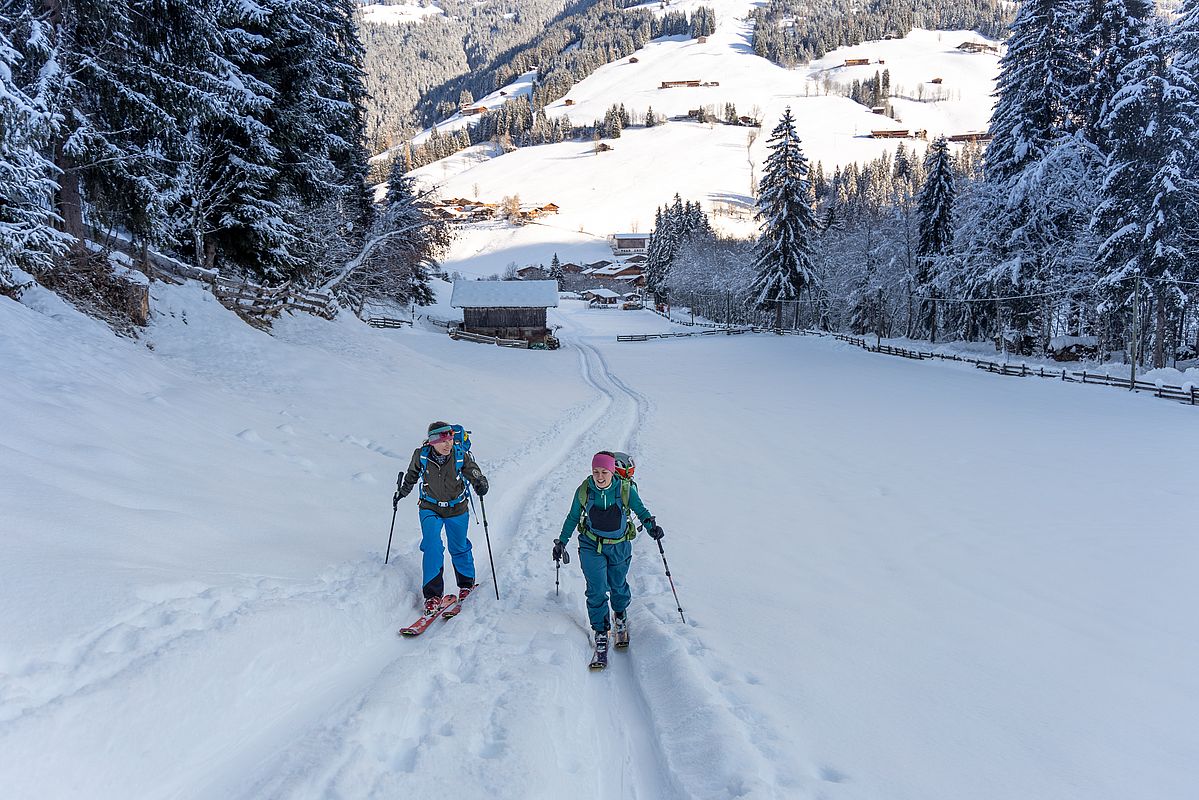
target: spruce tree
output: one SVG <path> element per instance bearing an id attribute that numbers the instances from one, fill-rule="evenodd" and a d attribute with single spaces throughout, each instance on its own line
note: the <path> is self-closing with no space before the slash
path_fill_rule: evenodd
<path id="1" fill-rule="evenodd" d="M 655 223 L 647 245 L 647 258 L 645 265 L 647 288 L 662 298 L 665 292 L 665 282 L 670 259 L 670 255 L 668 243 L 669 233 L 667 229 L 668 220 L 666 214 L 660 206 L 655 211 Z"/>
<path id="2" fill-rule="evenodd" d="M 1035 295 L 1050 289 L 1059 276 L 1082 261 L 1089 244 L 1087 199 L 1095 184 L 1095 150 L 1080 133 L 1080 99 L 1089 79 L 1087 60 L 1080 56 L 1072 4 L 1046 0 L 1029 0 L 1017 13 L 997 84 L 997 100 L 990 127 L 993 138 L 985 152 L 984 183 L 974 190 L 959 249 L 963 267 L 957 281 L 961 293 L 973 300 L 998 295 Z M 1036 298 L 1008 303 L 1016 329 L 1046 338 L 1049 322 L 1045 303 Z M 996 321 L 992 303 L 971 304 L 973 332 Z"/>
<path id="3" fill-rule="evenodd" d="M 1080 109 L 1082 122 L 1090 139 L 1106 151 L 1107 147 L 1107 134 L 1105 122 L 1113 96 L 1122 82 L 1121 76 L 1124 70 L 1138 55 L 1138 51 L 1147 36 L 1149 20 L 1153 15 L 1153 4 L 1151 0 L 1081 0 L 1081 20 L 1079 24 L 1079 51 L 1090 55 L 1089 64 L 1091 79 L 1079 92 L 1076 104 Z"/>
<path id="4" fill-rule="evenodd" d="M 932 342 L 937 340 L 936 275 L 938 260 L 945 256 L 952 246 L 954 228 L 953 219 L 953 204 L 956 192 L 953 162 L 946 138 L 942 135 L 931 144 L 925 158 L 924 164 L 927 177 L 916 198 L 919 236 L 917 248 L 916 292 L 921 296 L 915 322 L 915 328 L 919 336 L 927 335 Z"/>
<path id="5" fill-rule="evenodd" d="M 557 253 L 555 252 L 552 257 L 551 261 L 549 274 L 550 278 L 556 281 L 559 290 L 562 290 L 562 283 L 565 278 L 565 272 L 562 266 Z"/>
<path id="6" fill-rule="evenodd" d="M 32 87 L 33 97 L 18 83 L 21 55 L 13 48 L 5 31 L 12 30 L 13 22 L 0 14 L 0 242 L 0 292 L 14 290 L 19 283 L 13 275 L 13 269 L 20 269 L 36 274 L 52 268 L 55 257 L 61 253 L 64 243 L 53 227 L 54 216 L 51 210 L 51 199 L 56 187 L 53 177 L 53 164 L 42 154 L 53 132 L 55 123 L 45 106 L 45 98 L 37 95 L 36 85 Z"/>
<path id="7" fill-rule="evenodd" d="M 1103 281 L 1121 298 L 1129 295 L 1129 278 L 1147 278 L 1155 309 L 1154 367 L 1165 366 L 1165 345 L 1170 316 L 1177 311 L 1177 303 L 1188 291 L 1177 283 L 1193 273 L 1194 239 L 1199 230 L 1199 177 L 1193 169 L 1199 162 L 1199 83 L 1177 51 L 1182 39 L 1160 22 L 1135 50 L 1135 58 L 1125 67 L 1102 122 L 1104 137 L 1110 146 L 1101 192 L 1102 199 L 1094 214 L 1094 225 L 1103 238 L 1099 253 L 1104 269 Z"/>
<path id="8" fill-rule="evenodd" d="M 762 221 L 761 232 L 755 251 L 757 276 L 750 287 L 750 299 L 757 308 L 775 311 L 775 326 L 781 329 L 783 302 L 798 302 L 802 291 L 818 285 L 819 280 L 812 263 L 812 235 L 817 226 L 814 212 L 807 200 L 809 192 L 808 164 L 795 131 L 791 109 L 787 107 L 778 125 L 774 128 L 768 141 L 769 151 L 759 188 L 758 217 Z"/>
<path id="9" fill-rule="evenodd" d="M 1000 62 L 1000 74 L 997 82 L 996 101 L 989 128 L 992 138 L 986 153 L 986 175 L 991 182 L 1001 182 L 1017 175 L 1025 168 L 1038 160 L 1069 127 L 1080 90 L 1088 84 L 1087 64 L 1079 54 L 1069 6 L 1055 0 L 1030 0 L 1022 4 L 1011 29 L 1007 50 Z"/>

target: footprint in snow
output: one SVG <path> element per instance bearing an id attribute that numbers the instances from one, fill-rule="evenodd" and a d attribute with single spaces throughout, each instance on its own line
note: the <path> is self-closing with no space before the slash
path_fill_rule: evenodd
<path id="1" fill-rule="evenodd" d="M 249 443 L 262 443 L 263 441 L 254 429 L 245 429 L 235 435 L 238 438 Z"/>
<path id="2" fill-rule="evenodd" d="M 361 482 L 371 484 L 376 484 L 377 480 L 370 472 L 360 472 L 354 474 L 351 479 L 356 482 Z"/>

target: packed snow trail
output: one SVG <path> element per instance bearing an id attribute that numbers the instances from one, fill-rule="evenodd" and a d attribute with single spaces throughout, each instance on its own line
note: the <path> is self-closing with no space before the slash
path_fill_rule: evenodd
<path id="1" fill-rule="evenodd" d="M 503 600 L 497 605 L 488 587 L 452 624 L 439 621 L 417 641 L 402 641 L 381 671 L 359 666 L 355 674 L 367 679 L 356 692 L 340 692 L 315 723 L 286 731 L 282 728 L 262 736 L 277 749 L 248 772 L 228 771 L 202 794 L 213 797 L 379 797 L 444 790 L 446 777 L 436 765 L 459 763 L 455 785 L 474 786 L 494 797 L 529 797 L 529 786 L 546 787 L 547 795 L 575 793 L 585 797 L 660 798 L 774 796 L 757 776 L 771 772 L 762 755 L 753 750 L 750 729 L 729 752 L 730 736 L 711 737 L 708 722 L 733 730 L 744 724 L 723 710 L 696 670 L 685 667 L 703 648 L 673 638 L 668 629 L 680 626 L 672 604 L 654 599 L 663 591 L 660 563 L 647 538 L 638 541 L 633 580 L 642 587 L 630 611 L 636 639 L 629 652 L 615 653 L 606 675 L 590 675 L 585 666 L 590 649 L 581 575 L 567 571 L 561 596 L 553 597 L 549 546 L 593 451 L 608 448 L 635 448 L 640 417 L 651 404 L 613 374 L 597 347 L 577 342 L 580 373 L 598 397 L 585 412 L 560 422 L 540 468 L 521 463 L 525 480 L 490 495 L 489 522 Z M 475 525 L 476 562 L 483 576 L 485 543 Z"/>

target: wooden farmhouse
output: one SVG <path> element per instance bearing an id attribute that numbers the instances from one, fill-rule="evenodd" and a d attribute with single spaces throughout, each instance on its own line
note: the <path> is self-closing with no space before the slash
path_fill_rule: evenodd
<path id="1" fill-rule="evenodd" d="M 470 281 L 460 280 L 454 282 L 450 306 L 463 309 L 463 331 L 489 336 L 512 339 L 525 339 L 531 342 L 543 341 L 550 332 L 547 327 L 547 308 L 559 306 L 557 281 L 551 280 L 505 281 Z"/>
<path id="2" fill-rule="evenodd" d="M 595 288 L 583 291 L 581 295 L 583 299 L 589 301 L 590 305 L 595 306 L 615 306 L 621 298 L 620 294 L 612 290 L 604 288 Z"/>
<path id="3" fill-rule="evenodd" d="M 869 65 L 871 62 L 869 58 L 854 58 L 852 59 L 845 59 L 843 66 L 845 67 Z"/>
<path id="4" fill-rule="evenodd" d="M 516 270 L 515 274 L 520 280 L 543 279 L 546 277 L 546 270 L 539 265 L 529 265 Z"/>
<path id="5" fill-rule="evenodd" d="M 999 54 L 999 47 L 980 42 L 967 41 L 960 44 L 957 49 L 966 52 Z"/>
<path id="6" fill-rule="evenodd" d="M 616 233 L 610 237 L 609 242 L 615 255 L 623 255 L 646 254 L 650 233 Z"/>
<path id="7" fill-rule="evenodd" d="M 682 87 L 701 87 L 701 80 L 679 80 L 677 81 L 662 81 L 660 87 L 662 89 Z"/>
<path id="8" fill-rule="evenodd" d="M 643 265 L 618 262 L 601 267 L 587 270 L 585 274 L 596 277 L 613 279 L 620 278 L 641 276 L 644 272 Z"/>
<path id="9" fill-rule="evenodd" d="M 877 139 L 888 138 L 908 138 L 911 133 L 909 129 L 903 129 L 901 130 L 875 130 L 871 131 L 872 137 Z"/>
<path id="10" fill-rule="evenodd" d="M 464 107 L 459 109 L 459 113 L 463 116 L 471 116 L 483 114 L 488 111 L 487 107 L 481 106 L 476 106 L 472 107 Z"/>

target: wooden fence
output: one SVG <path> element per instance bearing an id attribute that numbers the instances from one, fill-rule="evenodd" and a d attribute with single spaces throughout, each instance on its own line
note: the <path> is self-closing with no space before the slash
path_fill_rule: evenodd
<path id="1" fill-rule="evenodd" d="M 290 281 L 275 287 L 267 287 L 245 280 L 231 280 L 220 275 L 214 270 L 202 269 L 146 248 L 136 246 L 127 239 L 109 235 L 88 225 L 86 232 L 93 241 L 125 254 L 139 264 L 152 277 L 171 282 L 189 279 L 205 283 L 222 305 L 245 315 L 265 320 L 273 318 L 286 309 L 294 309 L 330 319 L 336 316 L 340 307 L 331 294 L 293 285 Z"/>
<path id="2" fill-rule="evenodd" d="M 617 341 L 644 341 L 655 339 L 713 335 L 721 333 L 736 334 L 750 332 L 827 337 L 852 344 L 869 352 L 916 360 L 937 360 L 969 363 L 978 368 L 994 374 L 1018 377 L 1037 377 L 1093 385 L 1100 385 L 1132 390 L 1150 392 L 1156 397 L 1172 400 L 1191 405 L 1199 405 L 1199 387 L 1186 388 L 1173 385 L 1160 385 L 1150 382 L 1092 372 L 1029 366 L 1025 364 L 1009 364 L 957 355 L 914 350 L 882 344 L 872 345 L 864 338 L 844 334 L 802 329 L 778 329 L 758 327 L 660 334 L 617 335 Z"/>
<path id="3" fill-rule="evenodd" d="M 473 333 L 453 328 L 448 328 L 448 334 L 453 339 L 488 344 L 492 344 L 504 347 L 529 349 L 529 342 L 522 339 L 505 339 L 497 337 L 491 337 Z"/>
<path id="4" fill-rule="evenodd" d="M 1150 392 L 1156 397 L 1172 400 L 1191 405 L 1199 405 L 1199 387 L 1186 388 L 1167 384 L 1159 385 L 1151 382 L 1085 371 L 1073 371 L 1063 368 L 1030 367 L 1026 364 L 1008 364 L 987 360 L 949 354 L 910 350 L 886 345 L 870 345 L 865 339 L 841 334 L 827 334 L 823 332 L 809 332 L 819 335 L 826 335 L 855 345 L 868 351 L 918 360 L 934 359 L 967 363 L 993 374 L 1016 377 L 1035 377 L 1094 385 L 1108 386 L 1130 390 Z"/>
<path id="5" fill-rule="evenodd" d="M 412 326 L 412 321 L 402 319 L 386 317 L 377 317 L 371 316 L 366 321 L 369 326 L 377 328 L 400 328 L 406 325 Z"/>
<path id="6" fill-rule="evenodd" d="M 671 333 L 643 334 L 617 335 L 617 342 L 647 341 L 657 339 L 664 339 L 719 335 L 734 335 L 748 333 L 756 329 L 748 328 L 708 329 L 700 331 L 695 331 Z"/>

